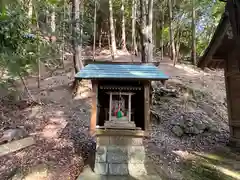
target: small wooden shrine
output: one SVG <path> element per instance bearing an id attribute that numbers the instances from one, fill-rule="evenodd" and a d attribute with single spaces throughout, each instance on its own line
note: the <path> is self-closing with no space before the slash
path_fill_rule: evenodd
<path id="1" fill-rule="evenodd" d="M 93 96 L 92 101 L 92 108 L 90 124 L 90 130 L 93 134 L 98 129 L 128 130 L 139 130 L 146 131 L 149 129 L 150 115 L 150 107 L 151 99 L 150 90 L 151 92 L 150 83 L 153 80 L 160 81 L 164 81 L 168 79 L 168 76 L 163 73 L 155 66 L 151 64 L 144 64 L 108 63 L 93 63 L 86 66 L 75 76 L 77 80 L 87 79 L 91 80 Z"/>
<path id="2" fill-rule="evenodd" d="M 230 132 L 230 143 L 234 146 L 240 148 L 240 93 L 240 1 L 231 0 L 227 0 L 225 11 L 213 36 L 209 45 L 205 51 L 204 56 L 198 61 L 198 66 L 202 68 L 206 67 L 213 68 L 223 68 L 225 72 L 225 81 L 227 101 L 228 109 L 228 113 Z"/>

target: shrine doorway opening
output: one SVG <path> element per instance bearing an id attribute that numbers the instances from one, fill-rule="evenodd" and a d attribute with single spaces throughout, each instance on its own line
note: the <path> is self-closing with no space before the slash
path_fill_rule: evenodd
<path id="1" fill-rule="evenodd" d="M 122 80 L 114 81 L 108 81 L 99 81 L 98 86 L 98 92 L 97 96 L 98 100 L 98 106 L 97 110 L 99 114 L 97 121 L 97 128 L 109 128 L 113 127 L 118 129 L 125 129 L 125 128 L 146 130 L 144 122 L 144 84 L 140 81 L 120 81 Z M 112 123 L 108 126 L 108 122 L 119 122 L 116 127 Z M 121 112 L 121 114 L 118 114 L 119 109 Z M 127 123 L 121 123 L 123 122 L 129 122 Z"/>

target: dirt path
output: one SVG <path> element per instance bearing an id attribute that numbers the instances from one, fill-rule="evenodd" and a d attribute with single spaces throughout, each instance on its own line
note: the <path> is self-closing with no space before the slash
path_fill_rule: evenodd
<path id="1" fill-rule="evenodd" d="M 73 179 L 78 176 L 88 156 L 94 149 L 95 142 L 88 134 L 90 107 L 90 84 L 86 81 L 82 82 L 81 95 L 73 99 L 71 90 L 69 85 L 73 78 L 73 72 L 70 61 L 66 66 L 65 70 L 59 70 L 55 72 L 52 77 L 45 77 L 41 82 L 41 89 L 36 89 L 36 78 L 29 78 L 27 82 L 30 90 L 34 97 L 42 101 L 43 105 L 30 106 L 22 104 L 19 105 L 11 104 L 3 109 L 4 116 L 3 121 L 12 124 L 28 126 L 28 132 L 37 139 L 37 144 L 31 147 L 6 156 L 0 157 L 0 179 L 8 179 L 9 173 L 15 170 L 22 171 L 29 176 L 34 169 L 47 169 L 47 172 L 42 170 L 42 179 L 55 180 L 53 179 L 64 180 L 68 178 Z M 180 98 L 164 98 L 160 104 L 152 106 L 161 114 L 160 121 L 154 123 L 151 138 L 145 140 L 145 145 L 148 149 L 150 158 L 154 160 L 160 169 L 166 172 L 170 178 L 185 179 L 183 165 L 187 161 L 178 153 L 189 152 L 195 152 L 216 153 L 220 149 L 225 153 L 231 154 L 233 152 L 226 145 L 228 141 L 228 134 L 227 117 L 223 76 L 222 71 L 210 71 L 206 72 L 198 70 L 194 70 L 191 66 L 184 65 L 172 66 L 169 61 L 164 61 L 159 68 L 171 76 L 171 78 L 166 85 L 180 90 Z M 195 136 L 176 137 L 171 131 L 170 122 L 178 113 L 182 112 L 182 98 L 185 92 L 190 92 L 190 96 L 187 107 L 188 111 L 205 111 L 211 119 L 212 127 L 216 128 L 212 131 Z M 131 57 L 123 53 L 119 55 L 118 60 L 127 59 L 126 61 L 130 61 Z M 233 167 L 227 163 L 226 167 L 239 171 L 239 166 Z M 99 58 L 106 58 L 106 55 L 102 54 Z M 233 155 L 228 162 L 235 158 Z"/>

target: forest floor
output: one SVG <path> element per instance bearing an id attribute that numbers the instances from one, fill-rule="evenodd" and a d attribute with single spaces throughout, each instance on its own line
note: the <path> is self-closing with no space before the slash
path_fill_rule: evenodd
<path id="1" fill-rule="evenodd" d="M 145 145 L 148 150 L 148 156 L 153 159 L 157 167 L 162 170 L 168 179 L 185 179 L 183 180 L 214 179 L 240 179 L 240 154 L 228 147 L 229 133 L 223 72 L 220 70 L 207 70 L 203 71 L 188 65 L 180 64 L 175 67 L 173 67 L 170 61 L 166 59 L 160 64 L 159 68 L 172 77 L 165 86 L 176 89 L 180 92 L 179 97 L 162 97 L 158 103 L 152 107 L 160 116 L 159 120 L 155 120 L 152 125 L 152 130 L 150 138 L 145 140 Z M 25 179 L 64 180 L 68 179 L 73 180 L 79 175 L 90 153 L 94 150 L 95 140 L 88 135 L 91 95 L 91 84 L 87 81 L 81 82 L 81 94 L 73 98 L 72 90 L 70 85 L 74 78 L 74 74 L 71 61 L 66 61 L 64 70 L 56 70 L 50 77 L 46 72 L 42 77 L 40 90 L 37 87 L 37 82 L 36 77 L 27 78 L 27 86 L 35 99 L 43 104 L 30 106 L 22 101 L 14 103 L 10 102 L 5 102 L 0 104 L 2 111 L 1 120 L 2 126 L 14 124 L 17 125 L 24 125 L 29 133 L 36 139 L 36 144 L 16 152 L 0 157 L 0 180 L 9 179 L 10 176 L 18 172 L 22 172 L 26 177 Z M 171 122 L 179 117 L 183 113 L 190 113 L 201 112 L 206 114 L 210 130 L 197 135 L 184 135 L 178 138 L 171 130 Z M 119 52 L 119 56 L 115 60 L 126 61 L 132 61 L 131 57 L 127 54 L 123 52 Z M 97 59 L 111 59 L 108 51 L 100 53 Z M 183 97 L 188 93 L 188 97 L 187 104 Z"/>

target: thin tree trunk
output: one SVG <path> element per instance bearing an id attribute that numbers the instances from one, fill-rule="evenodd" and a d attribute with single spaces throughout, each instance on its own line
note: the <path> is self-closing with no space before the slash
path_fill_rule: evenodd
<path id="1" fill-rule="evenodd" d="M 147 43 L 147 36 L 146 19 L 146 0 L 140 0 L 140 23 L 141 27 L 140 30 L 141 46 L 141 61 L 144 63 L 148 62 L 146 60 L 146 56 L 147 52 L 146 54 L 147 47 L 146 49 Z"/>
<path id="2" fill-rule="evenodd" d="M 107 36 L 109 49 L 112 53 L 111 43 L 110 36 L 108 32 Z"/>
<path id="3" fill-rule="evenodd" d="M 83 64 L 81 60 L 80 53 L 80 46 L 79 46 L 77 38 L 78 38 L 77 33 L 78 31 L 79 33 L 79 16 L 80 18 L 79 5 L 80 5 L 79 0 L 72 0 L 72 20 L 73 24 L 72 25 L 72 34 L 73 40 L 72 38 L 73 52 L 73 56 L 74 68 L 76 73 L 81 69 L 83 68 Z"/>
<path id="4" fill-rule="evenodd" d="M 164 12 L 163 7 L 162 5 L 161 16 L 161 37 L 160 41 L 161 53 L 161 61 L 163 61 L 164 53 L 164 36 L 163 38 L 164 32 Z"/>
<path id="5" fill-rule="evenodd" d="M 26 84 L 24 79 L 19 72 L 18 74 L 23 85 L 26 91 L 29 98 L 34 102 L 36 102 L 30 92 Z"/>
<path id="6" fill-rule="evenodd" d="M 33 11 L 33 7 L 32 0 L 29 0 L 28 7 L 28 13 L 29 23 L 29 27 L 31 27 L 32 21 Z M 29 28 L 29 33 L 31 30 L 31 28 Z"/>
<path id="7" fill-rule="evenodd" d="M 96 25 L 97 21 L 96 23 L 97 17 L 97 0 L 95 0 L 94 11 L 94 26 L 93 30 L 94 28 L 93 33 L 94 40 L 93 45 L 93 59 L 95 60 L 96 45 Z"/>
<path id="8" fill-rule="evenodd" d="M 99 49 L 101 49 L 102 37 L 103 30 L 102 29 L 102 24 L 101 22 L 100 33 L 99 38 L 99 42 L 98 46 L 99 44 Z"/>
<path id="9" fill-rule="evenodd" d="M 65 46 L 65 42 L 64 31 L 66 27 L 65 24 L 65 10 L 66 12 L 65 7 L 66 3 L 65 5 L 65 0 L 63 2 L 63 17 L 62 24 L 63 22 L 62 29 L 62 33 L 61 31 L 62 35 L 62 57 L 61 57 L 63 69 L 64 69 L 65 65 L 64 67 L 64 60 Z"/>
<path id="10" fill-rule="evenodd" d="M 168 0 L 169 12 L 169 24 L 170 38 L 171 54 L 171 58 L 173 62 L 174 67 L 176 63 L 176 54 L 175 50 L 174 35 L 172 23 L 173 19 L 172 10 L 172 0 Z"/>
<path id="11" fill-rule="evenodd" d="M 195 7 L 195 0 L 192 0 L 192 61 L 193 65 L 196 65 L 197 64 L 196 53 L 196 27 L 195 20 L 196 16 Z"/>
<path id="12" fill-rule="evenodd" d="M 149 0 L 148 5 L 148 62 L 152 62 L 153 60 L 153 0 Z"/>
<path id="13" fill-rule="evenodd" d="M 111 47 L 113 55 L 113 57 L 115 56 L 117 48 L 116 50 L 116 47 L 115 32 L 114 23 L 113 17 L 113 13 L 112 0 L 109 0 L 109 13 L 110 27 L 111 43 Z"/>
<path id="14" fill-rule="evenodd" d="M 137 57 L 138 53 L 136 41 L 136 13 L 137 5 L 136 0 L 132 0 L 132 50 Z"/>
<path id="15" fill-rule="evenodd" d="M 122 11 L 122 50 L 126 50 L 126 39 L 125 24 L 125 11 L 124 6 L 125 0 L 122 0 L 121 13 Z"/>
<path id="16" fill-rule="evenodd" d="M 81 58 L 79 61 L 82 61 L 82 56 L 83 44 L 83 29 L 84 15 L 84 1 L 82 1 L 80 5 L 80 20 L 79 24 L 80 32 L 80 43 L 79 47 L 80 49 L 79 55 L 80 53 L 79 58 Z M 80 23 L 81 21 L 81 25 Z"/>
<path id="17" fill-rule="evenodd" d="M 176 57 L 177 63 L 179 61 L 180 57 L 180 44 L 181 36 L 182 34 L 180 29 L 179 28 L 177 35 L 176 48 Z"/>
<path id="18" fill-rule="evenodd" d="M 56 28 L 56 24 L 55 20 L 56 22 L 55 15 L 55 9 L 53 6 L 51 14 L 51 32 L 54 33 L 55 33 Z"/>
<path id="19" fill-rule="evenodd" d="M 41 74 L 41 70 L 40 59 L 39 55 L 40 51 L 39 43 L 37 43 L 37 57 L 38 71 L 38 78 L 37 83 L 38 81 L 37 85 L 39 89 L 40 88 Z M 37 34 L 37 38 L 39 38 L 39 25 L 38 21 L 36 21 Z M 38 18 L 38 15 L 36 10 L 35 12 L 35 16 L 37 20 Z"/>

